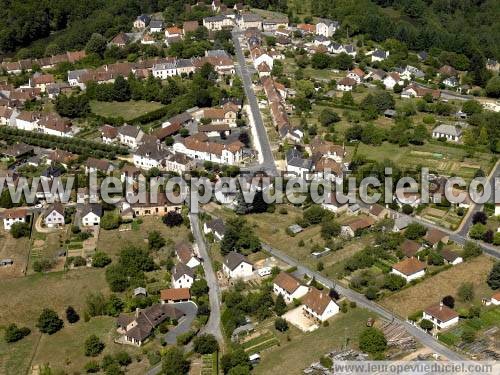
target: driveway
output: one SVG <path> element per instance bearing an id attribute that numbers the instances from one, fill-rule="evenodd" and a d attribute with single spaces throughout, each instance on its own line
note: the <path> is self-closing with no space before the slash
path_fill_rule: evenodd
<path id="1" fill-rule="evenodd" d="M 185 333 L 189 331 L 192 323 L 196 316 L 198 308 L 194 302 L 190 301 L 191 302 L 181 302 L 172 304 L 176 308 L 184 312 L 185 316 L 180 319 L 177 326 L 168 331 L 165 335 L 165 340 L 167 344 L 177 344 L 177 336 Z"/>

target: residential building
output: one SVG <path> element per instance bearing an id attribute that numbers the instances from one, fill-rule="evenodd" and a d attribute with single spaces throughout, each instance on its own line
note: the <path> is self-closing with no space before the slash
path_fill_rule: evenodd
<path id="1" fill-rule="evenodd" d="M 335 33 L 339 26 L 339 22 L 327 19 L 320 19 L 316 25 L 315 30 L 316 34 L 321 35 L 328 38 L 332 36 Z"/>
<path id="2" fill-rule="evenodd" d="M 389 51 L 386 51 L 378 49 L 374 51 L 373 52 L 371 55 L 371 62 L 383 61 L 389 57 Z"/>
<path id="3" fill-rule="evenodd" d="M 303 306 L 303 311 L 305 315 L 314 319 L 322 323 L 330 318 L 336 314 L 340 311 L 339 307 L 326 292 L 320 291 L 312 286 L 306 295 L 302 298 Z"/>
<path id="4" fill-rule="evenodd" d="M 353 237 L 357 235 L 359 231 L 370 228 L 376 221 L 370 217 L 362 217 L 356 218 L 345 224 L 341 226 L 341 234 L 344 236 Z"/>
<path id="5" fill-rule="evenodd" d="M 294 277 L 288 273 L 281 271 L 276 277 L 273 282 L 273 290 L 276 295 L 282 295 L 282 296 L 286 304 L 293 302 L 294 299 L 298 300 L 304 296 L 308 291 L 308 287 L 303 285 Z"/>
<path id="6" fill-rule="evenodd" d="M 102 159 L 98 159 L 90 157 L 86 160 L 85 165 L 85 172 L 86 174 L 95 173 L 99 172 L 105 174 L 109 174 L 114 170 L 114 166 L 107 160 Z"/>
<path id="7" fill-rule="evenodd" d="M 122 334 L 124 342 L 133 345 L 140 347 L 151 335 L 156 327 L 157 327 L 167 319 L 178 320 L 185 315 L 182 311 L 169 304 L 156 304 L 141 310 L 137 307 L 135 314 L 120 314 L 117 319 L 118 333 Z"/>
<path id="8" fill-rule="evenodd" d="M 147 170 L 152 168 L 165 169 L 165 160 L 172 154 L 160 144 L 155 142 L 147 142 L 141 144 L 133 154 L 133 161 L 135 166 L 142 169 Z"/>
<path id="9" fill-rule="evenodd" d="M 110 144 L 114 142 L 118 139 L 118 128 L 115 127 L 110 125 L 104 125 L 100 128 L 101 132 L 101 138 L 102 142 L 106 144 Z"/>
<path id="10" fill-rule="evenodd" d="M 392 268 L 391 273 L 395 274 L 404 278 L 408 282 L 425 276 L 426 264 L 422 262 L 416 258 L 412 257 L 413 258 L 407 258 L 393 265 Z"/>
<path id="11" fill-rule="evenodd" d="M 143 131 L 138 127 L 133 126 L 125 124 L 118 128 L 118 138 L 120 143 L 129 147 L 135 150 L 139 145 L 140 141 L 144 135 Z"/>
<path id="12" fill-rule="evenodd" d="M 403 98 L 411 98 L 415 97 L 418 98 L 423 97 L 428 94 L 434 99 L 438 99 L 440 96 L 440 91 L 438 90 L 431 89 L 412 83 L 403 89 L 401 96 Z"/>
<path id="13" fill-rule="evenodd" d="M 215 238 L 219 241 L 223 240 L 225 230 L 225 226 L 223 220 L 218 218 L 217 218 L 204 223 L 204 232 L 205 234 L 212 233 Z"/>
<path id="14" fill-rule="evenodd" d="M 52 228 L 61 226 L 65 224 L 64 208 L 62 204 L 58 202 L 55 202 L 48 207 L 45 212 L 44 218 L 44 222 L 47 227 Z"/>
<path id="15" fill-rule="evenodd" d="M 444 329 L 454 325 L 459 322 L 459 314 L 441 302 L 439 304 L 430 306 L 426 308 L 423 312 L 423 319 L 426 319 L 430 321 L 439 329 Z"/>
<path id="16" fill-rule="evenodd" d="M 177 64 L 175 60 L 171 62 L 156 64 L 154 65 L 152 69 L 152 74 L 155 78 L 166 79 L 169 77 L 172 77 L 178 75 L 177 72 Z"/>
<path id="17" fill-rule="evenodd" d="M 101 218 L 103 215 L 103 210 L 101 205 L 97 203 L 90 203 L 84 204 L 80 211 L 80 215 L 82 223 L 82 226 L 86 227 L 91 226 L 99 226 Z"/>
<path id="18" fill-rule="evenodd" d="M 459 264 L 463 262 L 463 258 L 453 251 L 448 249 L 444 249 L 440 252 L 447 264 L 455 265 Z"/>
<path id="19" fill-rule="evenodd" d="M 201 264 L 200 260 L 195 256 L 192 246 L 185 242 L 183 242 L 176 245 L 175 248 L 176 255 L 179 261 L 184 264 L 190 268 L 195 268 Z"/>
<path id="20" fill-rule="evenodd" d="M 29 80 L 29 86 L 34 87 L 40 89 L 42 93 L 46 92 L 46 89 L 48 85 L 56 83 L 53 75 L 51 74 L 45 74 L 35 73 Z"/>
<path id="21" fill-rule="evenodd" d="M 355 67 L 350 71 L 348 72 L 347 77 L 355 80 L 358 84 L 362 82 L 364 79 L 365 75 L 366 75 L 364 71 L 357 67 Z"/>
<path id="22" fill-rule="evenodd" d="M 262 28 L 264 32 L 274 32 L 280 29 L 285 31 L 288 27 L 288 18 L 275 18 L 273 19 L 266 19 L 262 20 Z"/>
<path id="23" fill-rule="evenodd" d="M 221 30 L 229 28 L 233 28 L 235 26 L 235 22 L 233 18 L 223 15 L 217 15 L 215 16 L 207 17 L 203 19 L 203 26 L 207 28 L 208 30 L 213 31 Z"/>
<path id="24" fill-rule="evenodd" d="M 386 89 L 391 90 L 393 90 L 396 84 L 400 85 L 400 86 L 404 84 L 404 82 L 401 78 L 400 74 L 397 72 L 389 72 L 382 81 Z"/>
<path id="25" fill-rule="evenodd" d="M 379 204 L 374 204 L 369 206 L 368 215 L 373 218 L 373 219 L 378 220 L 385 218 L 388 214 L 388 210 L 383 206 Z"/>
<path id="26" fill-rule="evenodd" d="M 301 178 L 306 178 L 312 169 L 312 160 L 309 158 L 304 158 L 302 152 L 295 148 L 291 148 L 286 154 L 286 171 L 289 175 Z"/>
<path id="27" fill-rule="evenodd" d="M 182 263 L 178 263 L 174 268 L 172 275 L 172 282 L 174 288 L 191 288 L 194 281 L 194 273 L 191 268 L 186 265 Z"/>
<path id="28" fill-rule="evenodd" d="M 442 231 L 437 229 L 432 228 L 427 230 L 427 232 L 423 239 L 427 243 L 434 248 L 437 247 L 438 243 L 441 242 L 445 244 L 448 243 L 449 239 L 449 235 L 446 233 Z"/>
<path id="29" fill-rule="evenodd" d="M 178 140 L 173 146 L 173 150 L 186 155 L 193 159 L 198 159 L 223 164 L 236 165 L 242 161 L 244 144 L 238 141 L 234 141 L 228 144 L 217 143 L 212 141 L 209 141 L 207 136 L 202 133 L 200 133 Z"/>
<path id="30" fill-rule="evenodd" d="M 171 211 L 179 211 L 182 205 L 170 202 L 166 197 L 165 193 L 158 193 L 155 197 L 151 197 L 152 192 L 146 194 L 146 198 L 145 201 L 140 201 L 130 204 L 130 207 L 136 217 L 147 216 L 162 216 L 166 214 Z"/>
<path id="31" fill-rule="evenodd" d="M 494 294 L 493 295 L 491 298 L 491 303 L 496 306 L 500 305 L 500 291 L 499 291 Z"/>
<path id="32" fill-rule="evenodd" d="M 139 29 L 144 29 L 148 26 L 151 19 L 148 15 L 144 14 L 139 15 L 134 22 L 134 28 Z"/>
<path id="33" fill-rule="evenodd" d="M 356 81 L 353 79 L 351 78 L 345 77 L 338 82 L 337 83 L 337 90 L 345 92 L 348 91 L 352 91 L 356 85 Z"/>
<path id="34" fill-rule="evenodd" d="M 158 33 L 162 32 L 163 28 L 164 28 L 164 24 L 162 20 L 151 20 L 149 24 L 150 32 L 153 33 Z"/>
<path id="35" fill-rule="evenodd" d="M 437 139 L 444 138 L 449 141 L 456 142 L 460 142 L 462 134 L 462 129 L 456 126 L 447 124 L 441 124 L 432 130 L 432 137 Z"/>
<path id="36" fill-rule="evenodd" d="M 160 300 L 162 304 L 169 303 L 189 302 L 191 297 L 189 288 L 171 288 L 165 289 L 160 291 Z"/>
<path id="37" fill-rule="evenodd" d="M 262 28 L 262 19 L 258 14 L 252 13 L 244 13 L 237 17 L 237 23 L 240 29 L 245 30 L 249 29 L 250 28 L 255 28 L 259 30 L 263 29 Z"/>
<path id="38" fill-rule="evenodd" d="M 232 251 L 227 255 L 225 256 L 223 264 L 223 271 L 226 276 L 233 279 L 238 278 L 246 278 L 252 276 L 253 272 L 253 266 L 251 262 L 247 260 L 246 256 L 236 252 Z"/>
<path id="39" fill-rule="evenodd" d="M 26 209 L 20 208 L 15 208 L 11 209 L 8 209 L 4 211 L 0 214 L 3 220 L 4 230 L 9 231 L 11 230 L 12 226 L 16 223 L 26 223 L 26 219 L 28 215 L 28 211 Z"/>
<path id="40" fill-rule="evenodd" d="M 348 206 L 347 202 L 343 203 L 340 203 L 337 198 L 335 192 L 329 192 L 325 197 L 324 201 L 321 205 L 323 208 L 335 213 L 339 213 L 344 212 L 346 211 Z"/>

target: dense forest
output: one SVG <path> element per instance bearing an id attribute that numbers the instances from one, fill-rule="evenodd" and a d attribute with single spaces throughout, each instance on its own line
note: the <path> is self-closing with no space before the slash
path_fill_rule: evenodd
<path id="1" fill-rule="evenodd" d="M 485 58 L 500 58 L 500 0 L 494 0 L 323 0 L 311 0 L 310 5 L 312 16 L 333 18 L 341 22 L 341 36 L 358 36 L 365 40 L 383 41 L 392 38 L 405 43 L 411 50 L 444 50 L 467 56 L 473 69 L 478 69 L 476 83 L 486 80 L 479 68 L 484 66 Z M 0 53 L 4 54 L 17 51 L 17 58 L 38 57 L 83 48 L 93 33 L 100 33 L 109 39 L 120 31 L 129 30 L 133 19 L 140 13 L 162 12 L 166 23 L 177 23 L 187 20 L 201 20 L 212 13 L 209 7 L 193 7 L 188 11 L 186 5 L 196 1 L 170 0 L 4 0 L 0 13 Z M 251 7 L 280 11 L 288 14 L 292 22 L 302 22 L 307 11 L 306 3 L 282 0 L 246 0 L 245 3 Z M 223 0 L 230 8 L 237 0 Z"/>
<path id="2" fill-rule="evenodd" d="M 471 59 L 478 58 L 500 58 L 500 2 L 496 0 L 361 0 L 354 1 L 346 0 L 311 0 L 311 10 L 314 16 L 327 16 L 340 20 L 343 29 L 351 35 L 364 34 L 369 39 L 380 41 L 390 38 L 395 38 L 405 43 L 411 50 L 429 50 L 433 48 L 464 54 Z"/>

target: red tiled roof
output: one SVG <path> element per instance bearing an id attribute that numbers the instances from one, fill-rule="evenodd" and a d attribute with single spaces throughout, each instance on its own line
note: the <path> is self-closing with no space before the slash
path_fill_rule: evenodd
<path id="1" fill-rule="evenodd" d="M 407 276 L 410 276 L 419 272 L 426 269 L 426 265 L 422 262 L 415 258 L 407 258 L 393 265 L 392 268 Z"/>

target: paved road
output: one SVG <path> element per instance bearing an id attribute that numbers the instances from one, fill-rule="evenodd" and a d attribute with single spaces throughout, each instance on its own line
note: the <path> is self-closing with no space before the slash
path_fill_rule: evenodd
<path id="1" fill-rule="evenodd" d="M 210 315 L 207 324 L 202 328 L 200 333 L 208 333 L 215 336 L 221 346 L 224 342 L 222 333 L 220 327 L 220 292 L 216 275 L 213 269 L 211 261 L 208 253 L 203 235 L 200 228 L 199 218 L 197 214 L 191 213 L 189 217 L 191 225 L 191 229 L 198 247 L 199 253 L 203 260 L 203 265 L 205 273 L 205 278 L 207 282 L 209 289 Z"/>
<path id="2" fill-rule="evenodd" d="M 184 312 L 185 316 L 180 319 L 177 326 L 168 331 L 165 335 L 165 340 L 167 344 L 174 345 L 178 342 L 176 337 L 189 331 L 192 323 L 196 316 L 198 309 L 195 303 L 191 301 L 192 302 L 182 302 L 173 304 L 174 307 Z"/>
<path id="3" fill-rule="evenodd" d="M 256 97 L 253 88 L 251 76 L 248 70 L 241 44 L 238 38 L 242 33 L 232 32 L 232 38 L 235 48 L 235 52 L 238 64 L 236 67 L 236 72 L 241 78 L 243 83 L 244 89 L 252 115 L 256 132 L 258 136 L 258 141 L 260 145 L 260 150 L 262 154 L 263 163 L 257 167 L 260 170 L 264 170 L 269 174 L 274 176 L 278 174 L 271 148 L 265 127 L 262 118 Z"/>
<path id="4" fill-rule="evenodd" d="M 299 274 L 314 277 L 319 282 L 329 288 L 334 288 L 340 294 L 346 296 L 350 301 L 355 301 L 358 306 L 363 307 L 378 314 L 389 321 L 395 321 L 404 326 L 405 329 L 421 343 L 440 355 L 450 360 L 463 360 L 464 358 L 457 353 L 449 349 L 440 343 L 430 335 L 402 319 L 396 316 L 390 311 L 367 299 L 361 294 L 337 284 L 333 281 L 301 264 L 297 261 L 286 254 L 263 243 L 262 247 L 272 255 L 289 264 L 296 267 Z"/>

